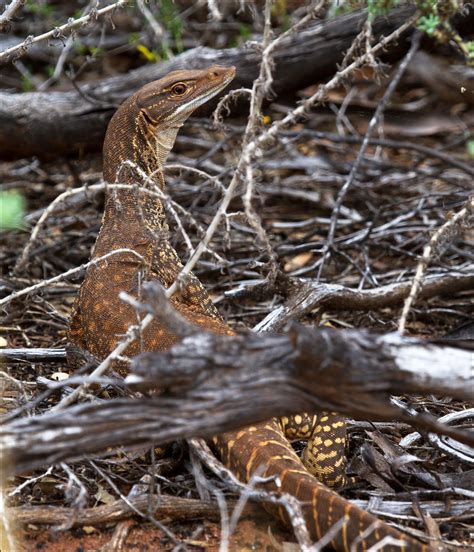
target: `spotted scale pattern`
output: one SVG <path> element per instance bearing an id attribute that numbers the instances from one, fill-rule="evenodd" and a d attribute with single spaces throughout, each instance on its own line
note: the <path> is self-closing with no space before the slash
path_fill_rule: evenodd
<path id="1" fill-rule="evenodd" d="M 318 414 L 305 413 L 281 418 L 280 423 L 284 434 L 289 441 L 308 440 L 303 452 L 302 460 L 306 469 L 321 482 L 331 488 L 341 488 L 349 483 L 346 473 L 346 457 L 345 453 L 346 437 L 346 427 L 345 418 L 334 412 L 322 412 Z"/>

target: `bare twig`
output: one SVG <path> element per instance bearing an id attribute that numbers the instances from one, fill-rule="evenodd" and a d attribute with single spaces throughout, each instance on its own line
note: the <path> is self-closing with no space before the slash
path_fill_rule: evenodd
<path id="1" fill-rule="evenodd" d="M 208 7 L 211 15 L 216 21 L 221 21 L 223 17 L 218 6 L 218 4 L 217 0 L 207 0 Z"/>
<path id="2" fill-rule="evenodd" d="M 140 11 L 143 15 L 147 21 L 155 36 L 156 43 L 162 45 L 165 50 L 169 51 L 169 46 L 167 34 L 163 28 L 153 15 L 146 5 L 144 0 L 137 0 L 137 6 Z"/>

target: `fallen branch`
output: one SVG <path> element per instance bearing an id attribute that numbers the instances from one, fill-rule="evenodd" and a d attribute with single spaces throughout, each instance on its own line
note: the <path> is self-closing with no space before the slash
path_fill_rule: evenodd
<path id="1" fill-rule="evenodd" d="M 146 390 L 159 387 L 163 394 L 139 399 L 118 399 L 92 404 L 81 404 L 33 417 L 16 419 L 4 425 L 0 431 L 0 440 L 6 471 L 22 472 L 66 460 L 77 460 L 87 454 L 106 454 L 112 447 L 123 446 L 130 448 L 162 443 L 195 436 L 208 437 L 271 417 L 304 411 L 329 410 L 377 420 L 397 419 L 431 431 L 446 434 L 470 446 L 474 445 L 474 435 L 439 423 L 427 414 L 410 414 L 391 403 L 390 395 L 404 393 L 438 393 L 461 399 L 470 398 L 472 394 L 472 351 L 393 335 L 380 336 L 360 331 L 337 331 L 326 328 L 314 329 L 293 325 L 288 333 L 282 335 L 254 334 L 227 337 L 201 333 L 189 336 L 165 353 L 145 353 L 135 359 L 127 383 L 133 389 Z"/>
<path id="2" fill-rule="evenodd" d="M 105 505 L 79 510 L 70 508 L 53 506 L 33 506 L 13 507 L 9 509 L 9 513 L 16 522 L 23 525 L 30 524 L 36 524 L 55 525 L 66 524 L 70 527 L 86 525 L 99 525 L 118 521 L 134 515 L 127 505 L 121 499 Z M 210 519 L 219 520 L 220 513 L 217 503 L 193 499 L 189 499 L 167 495 L 152 496 L 145 494 L 130 499 L 137 509 L 147 509 L 150 505 L 155 514 L 160 518 L 175 519 L 181 521 L 188 519 Z M 379 500 L 351 500 L 350 502 L 360 508 L 370 511 L 378 516 L 398 519 L 402 516 L 413 516 L 413 502 L 379 498 Z M 448 509 L 446 501 L 439 500 L 433 501 L 422 501 L 423 511 L 437 518 L 469 515 L 469 510 L 472 505 L 471 500 L 456 500 L 450 501 Z M 231 508 L 235 506 L 235 502 L 227 500 L 227 504 Z M 474 516 L 474 512 L 470 512 L 470 517 Z"/>

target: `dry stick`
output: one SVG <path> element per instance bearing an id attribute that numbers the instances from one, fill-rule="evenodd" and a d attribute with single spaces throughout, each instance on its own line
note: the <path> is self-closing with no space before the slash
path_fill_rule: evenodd
<path id="1" fill-rule="evenodd" d="M 345 183 L 338 194 L 331 218 L 330 226 L 326 243 L 324 246 L 316 280 L 320 281 L 324 266 L 330 255 L 330 250 L 332 246 L 337 225 L 340 210 L 343 202 L 348 192 L 354 181 L 367 149 L 371 137 L 389 101 L 406 69 L 411 61 L 419 46 L 421 35 L 420 31 L 415 31 L 413 35 L 410 50 L 400 64 L 393 78 L 389 84 L 369 123 L 368 128 L 363 141 L 349 175 Z"/>
<path id="2" fill-rule="evenodd" d="M 36 90 L 43 91 L 59 80 L 63 72 L 65 64 L 71 49 L 74 44 L 74 37 L 72 33 L 67 39 L 64 45 L 58 58 L 53 72 L 51 76 L 46 80 L 36 87 Z"/>
<path id="3" fill-rule="evenodd" d="M 4 12 L 0 16 L 0 30 L 7 26 L 10 21 L 14 16 L 17 10 L 22 6 L 23 6 L 26 0 L 12 0 L 5 8 Z"/>
<path id="4" fill-rule="evenodd" d="M 252 204 L 253 186 L 254 179 L 253 175 L 252 160 L 247 151 L 246 147 L 258 128 L 262 112 L 262 106 L 265 95 L 268 91 L 272 80 L 271 73 L 271 56 L 272 48 L 281 40 L 282 36 L 272 42 L 271 17 L 272 0 L 266 0 L 264 11 L 264 28 L 262 44 L 263 49 L 262 60 L 258 77 L 254 82 L 251 93 L 250 102 L 250 112 L 243 141 L 243 157 L 245 169 L 244 176 L 245 191 L 243 201 L 246 215 L 249 223 L 266 249 L 270 264 L 270 277 L 276 276 L 276 256 L 269 239 L 262 225 L 261 221 Z M 303 551 L 309 551 L 311 547 L 311 541 L 307 527 L 300 508 L 295 509 L 287 502 L 286 508 L 299 544 Z M 225 529 L 220 549 L 226 550 L 233 526 L 229 524 L 227 514 L 224 525 Z M 199 453 L 196 449 L 196 443 L 191 440 L 189 444 L 195 452 Z M 299 26 L 309 21 L 311 17 L 307 17 L 298 23 Z M 245 496 L 249 496 L 249 486 L 245 486 Z M 239 514 L 238 509 L 234 514 Z"/>
<path id="5" fill-rule="evenodd" d="M 338 85 L 365 62 L 370 53 L 366 53 L 342 71 L 338 72 L 325 86 L 321 86 L 315 94 L 301 103 L 298 107 L 289 112 L 283 119 L 274 122 L 269 129 L 254 138 L 243 149 L 241 157 L 233 176 L 220 205 L 209 226 L 205 235 L 181 271 L 173 284 L 166 291 L 166 295 L 169 299 L 180 287 L 182 281 L 186 279 L 208 246 L 223 217 L 226 213 L 240 180 L 244 168 L 260 147 L 264 146 L 277 137 L 279 130 L 294 122 L 305 113 L 317 102 L 324 98 L 328 90 Z M 141 321 L 138 326 L 131 326 L 124 337 L 113 350 L 89 376 L 94 378 L 103 374 L 109 367 L 113 361 L 122 355 L 128 346 L 135 338 L 138 332 L 142 331 L 153 321 L 153 315 L 147 314 Z M 412 26 L 416 18 L 414 16 L 389 35 L 383 39 L 369 51 L 372 55 L 383 49 Z M 84 386 L 77 388 L 55 406 L 53 410 L 60 409 L 74 402 L 79 396 Z M 249 125 L 247 125 L 246 134 L 250 131 Z"/>
<path id="6" fill-rule="evenodd" d="M 73 275 L 86 269 L 90 266 L 94 265 L 101 261 L 118 254 L 125 253 L 130 253 L 143 263 L 144 263 L 144 258 L 134 250 L 127 248 L 121 248 L 110 252 L 102 256 L 92 260 L 49 279 L 38 282 L 38 283 L 18 291 L 12 293 L 6 297 L 0 300 L 0 307 L 8 304 L 12 301 L 31 292 L 35 292 L 38 290 L 68 278 Z"/>
<path id="7" fill-rule="evenodd" d="M 55 525 L 53 524 L 72 522 L 73 527 L 84 525 L 98 525 L 115 522 L 130 517 L 130 509 L 142 511 L 149 507 L 156 508 L 162 518 L 171 518 L 180 521 L 187 519 L 218 519 L 218 513 L 215 504 L 201 500 L 164 495 L 155 495 L 151 497 L 147 492 L 128 498 L 128 502 L 132 505 L 132 508 L 120 498 L 105 505 L 96 506 L 77 511 L 67 507 L 38 506 L 34 507 L 13 507 L 9 509 L 13 517 L 18 523 L 25 525 L 29 523 Z"/>
<path id="8" fill-rule="evenodd" d="M 155 39 L 158 45 L 159 44 L 168 52 L 172 54 L 169 48 L 167 34 L 163 28 L 155 18 L 152 13 L 145 4 L 145 0 L 137 0 L 137 6 L 139 10 L 143 15 L 147 21 L 155 36 Z"/>
<path id="9" fill-rule="evenodd" d="M 28 36 L 24 41 L 1 52 L 0 53 L 0 62 L 10 59 L 14 53 L 20 51 L 19 57 L 24 54 L 31 45 L 50 38 L 59 38 L 64 31 L 68 31 L 84 25 L 89 21 L 106 14 L 118 8 L 124 7 L 131 0 L 118 0 L 118 1 L 98 10 L 93 10 L 88 14 L 76 19 L 70 19 L 67 23 L 49 31 L 37 36 Z"/>
<path id="10" fill-rule="evenodd" d="M 428 244 L 424 246 L 422 258 L 419 261 L 409 294 L 404 303 L 404 306 L 399 321 L 398 330 L 402 335 L 405 331 L 407 318 L 412 306 L 420 291 L 427 268 L 432 256 L 442 244 L 443 239 L 451 239 L 457 230 L 463 227 L 474 213 L 474 196 L 470 196 L 463 208 L 438 229 L 431 238 Z"/>

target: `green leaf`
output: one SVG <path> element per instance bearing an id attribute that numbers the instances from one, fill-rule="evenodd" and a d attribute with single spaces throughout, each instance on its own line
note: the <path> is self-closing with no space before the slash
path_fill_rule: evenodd
<path id="1" fill-rule="evenodd" d="M 23 227 L 23 218 L 25 210 L 25 200 L 22 194 L 15 190 L 10 191 L 4 191 L 0 192 L 0 230 L 18 229 Z"/>

